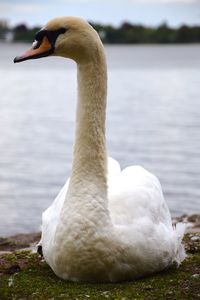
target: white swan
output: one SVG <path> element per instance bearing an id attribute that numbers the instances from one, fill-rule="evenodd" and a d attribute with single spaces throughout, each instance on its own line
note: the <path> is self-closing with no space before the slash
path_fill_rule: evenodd
<path id="1" fill-rule="evenodd" d="M 41 240 L 44 258 L 56 274 L 63 279 L 74 281 L 103 282 L 114 282 L 135 279 L 164 269 L 175 263 L 179 265 L 186 255 L 181 243 L 184 232 L 184 224 L 179 224 L 175 230 L 172 226 L 170 214 L 162 193 L 160 183 L 156 177 L 141 167 L 132 165 L 121 172 L 119 164 L 113 159 L 108 159 L 108 177 L 107 173 L 107 158 L 105 140 L 105 121 L 107 76 L 104 49 L 96 31 L 84 20 L 72 17 L 63 17 L 52 20 L 37 34 L 32 48 L 19 57 L 15 57 L 15 62 L 47 56 L 51 54 L 73 59 L 77 62 L 78 76 L 78 102 L 75 141 L 71 176 L 51 206 L 43 213 L 42 232 Z"/>

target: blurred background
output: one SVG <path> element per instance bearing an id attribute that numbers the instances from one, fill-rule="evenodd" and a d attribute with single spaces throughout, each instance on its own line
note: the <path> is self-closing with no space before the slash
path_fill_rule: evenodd
<path id="1" fill-rule="evenodd" d="M 47 58 L 14 65 L 12 59 L 28 48 L 34 39 L 34 35 L 48 20 L 57 16 L 70 15 L 84 17 L 95 27 L 104 43 L 108 62 L 108 80 L 107 142 L 109 155 L 118 160 L 123 168 L 129 165 L 141 165 L 158 176 L 161 182 L 166 200 L 173 216 L 200 212 L 200 43 L 200 0 L 108 0 L 59 0 L 55 1 L 23 0 L 0 0 L 0 236 L 37 231 L 40 229 L 42 211 L 50 205 L 70 174 L 75 122 L 76 90 L 76 67 L 74 62 L 60 58 Z"/>

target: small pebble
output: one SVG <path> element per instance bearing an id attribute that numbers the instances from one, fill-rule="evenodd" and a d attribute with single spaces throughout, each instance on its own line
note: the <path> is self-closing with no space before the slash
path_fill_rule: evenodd
<path id="1" fill-rule="evenodd" d="M 154 288 L 150 285 L 148 285 L 143 288 L 146 290 L 152 290 Z"/>
<path id="2" fill-rule="evenodd" d="M 13 286 L 14 282 L 13 278 L 11 276 L 8 280 L 8 287 L 9 287 Z"/>
<path id="3" fill-rule="evenodd" d="M 198 236 L 195 236 L 191 237 L 192 242 L 193 241 L 197 241 L 200 240 L 200 237 Z"/>
<path id="4" fill-rule="evenodd" d="M 172 295 L 173 293 L 173 291 L 167 291 L 166 295 L 167 294 L 168 295 Z"/>
<path id="5" fill-rule="evenodd" d="M 101 293 L 102 296 L 103 294 L 105 298 L 109 298 L 109 291 L 105 291 Z"/>
<path id="6" fill-rule="evenodd" d="M 200 274 L 193 274 L 192 277 L 195 278 L 195 279 L 200 277 Z"/>
<path id="7" fill-rule="evenodd" d="M 100 294 L 104 295 L 109 293 L 109 291 L 104 291 Z"/>

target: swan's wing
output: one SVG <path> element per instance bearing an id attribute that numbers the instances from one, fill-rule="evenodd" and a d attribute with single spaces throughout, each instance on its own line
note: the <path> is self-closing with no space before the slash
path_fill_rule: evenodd
<path id="1" fill-rule="evenodd" d="M 118 233 L 127 245 L 129 244 L 136 249 L 140 246 L 140 252 L 144 252 L 151 256 L 154 253 L 168 253 L 166 257 L 179 265 L 185 259 L 185 253 L 182 241 L 185 229 L 185 224 L 177 224 L 176 228 L 172 228 L 171 216 L 167 205 L 164 199 L 160 183 L 156 177 L 140 166 L 132 166 L 125 169 L 121 172 L 119 172 L 119 168 L 112 168 L 117 166 L 117 162 L 114 164 L 112 160 L 108 165 L 109 179 L 108 193 L 109 199 L 109 210 L 112 221 Z"/>
<path id="2" fill-rule="evenodd" d="M 116 161 L 118 160 L 113 159 L 112 157 L 108 157 L 108 187 L 110 184 L 109 185 L 110 180 L 112 182 L 116 177 L 120 175 L 121 171 L 120 164 Z"/>
<path id="3" fill-rule="evenodd" d="M 68 188 L 69 182 L 69 178 L 67 181 L 51 205 L 51 206 L 46 209 L 43 213 L 43 217 L 49 218 L 47 217 L 49 216 L 53 216 L 51 217 L 55 218 L 60 215 L 60 212 L 63 205 Z"/>
<path id="4" fill-rule="evenodd" d="M 41 243 L 43 243 L 43 242 L 44 237 L 48 245 L 51 242 L 54 236 L 56 228 L 59 219 L 60 213 L 67 193 L 69 182 L 69 178 L 53 202 L 43 213 L 42 216 L 42 238 Z"/>
<path id="5" fill-rule="evenodd" d="M 108 162 L 108 173 L 109 183 L 108 187 L 109 203 L 109 208 L 112 220 L 114 224 L 123 225 L 133 224 L 139 219 L 144 218 L 142 217 L 148 218 L 154 223 L 162 222 L 169 227 L 171 227 L 171 219 L 168 207 L 164 199 L 160 183 L 158 179 L 152 174 L 140 166 L 132 166 L 124 169 L 121 173 L 117 162 L 109 159 Z"/>

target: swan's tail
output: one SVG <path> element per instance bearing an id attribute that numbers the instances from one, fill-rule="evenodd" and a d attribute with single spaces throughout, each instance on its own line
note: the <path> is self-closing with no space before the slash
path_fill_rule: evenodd
<path id="1" fill-rule="evenodd" d="M 184 259 L 185 259 L 186 255 L 186 254 L 183 243 L 182 242 L 186 227 L 186 224 L 182 223 L 177 223 L 175 228 L 174 231 L 175 231 L 177 247 L 176 246 L 175 261 L 178 266 L 179 266 Z"/>

